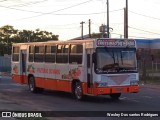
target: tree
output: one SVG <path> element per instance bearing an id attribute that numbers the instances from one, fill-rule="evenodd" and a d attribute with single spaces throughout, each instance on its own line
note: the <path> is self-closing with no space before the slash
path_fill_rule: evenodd
<path id="1" fill-rule="evenodd" d="M 14 29 L 14 27 L 10 25 L 7 25 L 0 27 L 0 55 L 9 54 L 11 54 L 11 51 L 12 43 L 16 43 L 33 42 L 42 42 L 46 41 L 51 40 L 57 41 L 58 39 L 58 35 L 53 35 L 52 32 L 44 31 L 39 30 L 41 29 L 36 29 L 35 31 L 29 30 L 22 30 L 22 31 Z"/>
<path id="2" fill-rule="evenodd" d="M 102 34 L 103 33 L 92 33 L 91 37 L 92 35 L 92 38 L 101 38 Z"/>
<path id="3" fill-rule="evenodd" d="M 2 26 L 0 29 L 1 35 L 1 40 L 4 41 L 0 43 L 3 45 L 4 49 L 2 50 L 6 50 L 6 54 L 11 54 L 11 50 L 10 52 L 11 46 L 11 44 L 12 40 L 11 42 L 12 35 L 16 33 L 17 31 L 12 27 L 14 26 L 8 25 L 4 25 L 6 26 Z"/>
<path id="4" fill-rule="evenodd" d="M 46 41 L 51 40 L 57 41 L 58 39 L 58 35 L 53 35 L 52 32 L 44 31 L 42 31 L 38 28 L 37 28 L 35 33 L 35 37 L 34 41 L 37 42 L 42 42 Z"/>

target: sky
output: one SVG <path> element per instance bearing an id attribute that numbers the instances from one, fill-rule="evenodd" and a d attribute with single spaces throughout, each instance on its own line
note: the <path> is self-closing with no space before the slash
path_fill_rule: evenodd
<path id="1" fill-rule="evenodd" d="M 13 25 L 14 29 L 23 30 L 23 29 L 30 30 L 35 30 L 38 28 L 41 30 L 45 30 L 51 32 L 55 35 L 59 35 L 59 40 L 66 40 L 81 36 L 81 26 L 80 22 L 84 21 L 84 35 L 89 33 L 88 22 L 91 18 L 91 33 L 99 33 L 99 27 L 103 24 L 107 24 L 107 9 L 106 0 L 0 0 L 0 27 L 7 25 Z M 129 28 L 128 29 L 129 33 L 128 34 L 129 38 L 160 38 L 160 13 L 159 15 L 160 9 L 160 0 L 128 0 L 128 24 Z M 114 29 L 111 33 L 111 38 L 118 38 L 123 37 L 124 31 L 124 8 L 126 4 L 126 0 L 109 0 L 109 26 Z"/>

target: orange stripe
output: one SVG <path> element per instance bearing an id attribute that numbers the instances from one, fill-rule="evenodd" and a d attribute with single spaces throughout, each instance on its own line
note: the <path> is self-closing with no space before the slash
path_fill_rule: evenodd
<path id="1" fill-rule="evenodd" d="M 101 88 L 95 87 L 95 85 L 90 88 L 87 87 L 87 83 L 82 83 L 82 87 L 83 93 L 84 95 L 91 94 L 97 96 L 97 95 L 101 95 L 117 93 L 135 92 L 139 92 L 139 86 L 123 86 L 109 87 Z M 46 79 L 42 78 L 35 78 L 36 86 L 37 87 L 43 88 L 51 90 L 55 90 L 68 92 L 72 92 L 72 83 L 71 81 L 63 80 Z M 16 75 L 12 75 L 12 79 L 16 82 L 22 84 L 28 83 L 27 82 L 27 77 L 25 76 Z"/>
<path id="2" fill-rule="evenodd" d="M 71 82 L 66 80 L 59 80 L 49 79 L 39 78 L 35 78 L 36 87 L 45 88 L 45 89 L 54 90 L 63 91 L 67 92 L 71 92 L 72 90 L 71 91 L 72 86 L 71 88 Z"/>
<path id="3" fill-rule="evenodd" d="M 87 87 L 87 83 L 82 83 L 82 88 L 83 94 L 88 94 L 87 89 L 88 91 Z"/>
<path id="4" fill-rule="evenodd" d="M 64 80 L 57 80 L 57 89 L 60 91 L 72 92 L 72 86 L 70 85 L 72 85 L 70 81 Z"/>
<path id="5" fill-rule="evenodd" d="M 45 84 L 44 88 L 52 90 L 55 90 L 68 92 L 72 92 L 71 88 L 72 88 L 71 86 L 71 82 L 66 80 L 59 80 L 47 79 L 45 80 Z"/>
<path id="6" fill-rule="evenodd" d="M 45 88 L 51 90 L 57 90 L 57 81 L 52 79 L 46 79 L 44 83 Z"/>
<path id="7" fill-rule="evenodd" d="M 27 77 L 23 75 L 12 75 L 12 80 L 13 80 L 17 83 L 23 84 L 27 83 Z"/>
<path id="8" fill-rule="evenodd" d="M 28 77 L 25 75 L 23 75 L 22 78 L 24 82 L 24 84 L 28 84 Z"/>
<path id="9" fill-rule="evenodd" d="M 43 78 L 35 78 L 35 81 L 36 87 L 43 88 L 44 88 L 44 83 L 45 79 Z"/>

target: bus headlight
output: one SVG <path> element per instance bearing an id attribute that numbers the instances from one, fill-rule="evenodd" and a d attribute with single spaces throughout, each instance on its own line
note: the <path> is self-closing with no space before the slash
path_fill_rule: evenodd
<path id="1" fill-rule="evenodd" d="M 96 83 L 98 82 L 94 83 L 96 84 L 96 87 L 107 87 L 108 85 L 108 83 L 106 82 L 101 83 L 103 82 Z"/>
<path id="2" fill-rule="evenodd" d="M 135 81 L 130 81 L 130 85 L 138 85 L 139 83 L 137 80 Z"/>

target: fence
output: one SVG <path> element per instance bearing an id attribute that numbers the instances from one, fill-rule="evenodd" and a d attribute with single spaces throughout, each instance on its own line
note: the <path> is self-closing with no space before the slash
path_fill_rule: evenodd
<path id="1" fill-rule="evenodd" d="M 7 55 L 3 55 L 5 56 L 0 56 L 0 72 L 11 72 L 11 56 Z"/>
<path id="2" fill-rule="evenodd" d="M 140 75 L 140 77 L 139 75 L 141 81 L 145 83 L 155 82 L 156 83 L 160 83 L 160 62 L 158 61 L 153 61 L 146 60 L 142 61 L 138 61 L 138 67 Z"/>
<path id="3" fill-rule="evenodd" d="M 138 50 L 137 51 L 138 67 L 140 75 L 140 80 L 146 82 L 159 82 L 160 84 L 160 39 L 136 39 L 137 45 Z"/>

